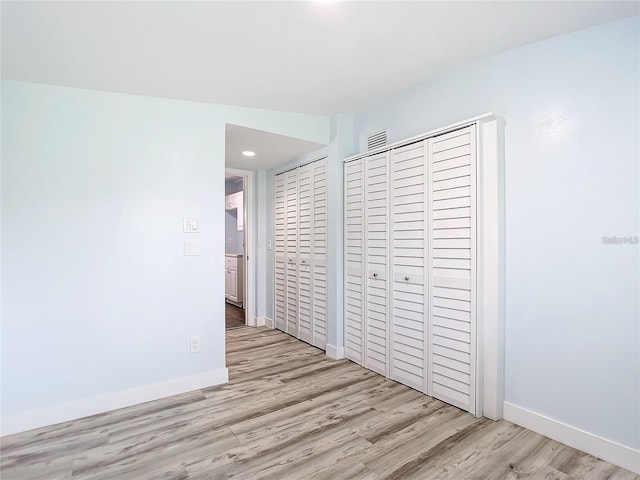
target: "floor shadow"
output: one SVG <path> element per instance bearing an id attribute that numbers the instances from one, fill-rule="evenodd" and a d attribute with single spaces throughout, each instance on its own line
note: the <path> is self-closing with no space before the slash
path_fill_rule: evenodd
<path id="1" fill-rule="evenodd" d="M 231 329 L 245 327 L 245 310 L 239 307 L 235 306 L 225 302 L 226 308 L 226 329 Z"/>

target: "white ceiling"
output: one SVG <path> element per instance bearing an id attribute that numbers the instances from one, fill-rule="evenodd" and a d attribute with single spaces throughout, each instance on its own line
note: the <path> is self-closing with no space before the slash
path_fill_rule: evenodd
<path id="1" fill-rule="evenodd" d="M 91 89 L 323 115 L 339 112 L 353 112 L 418 84 L 442 72 L 482 56 L 531 42 L 639 13 L 639 2 L 598 1 L 428 2 L 375 1 L 325 2 L 288 1 L 104 2 L 1 2 L 2 78 Z M 320 148 L 322 145 L 229 124 L 226 134 L 226 166 L 241 169 L 272 168 Z M 246 158 L 239 153 L 247 148 L 256 151 L 256 157 Z"/>
<path id="2" fill-rule="evenodd" d="M 487 54 L 638 13 L 638 2 L 593 1 L 434 2 L 366 1 L 338 2 L 253 2 L 231 1 L 168 2 L 152 1 L 130 2 L 2 2 L 2 73 L 4 78 L 76 87 L 297 112 L 325 114 L 356 111 L 387 96 L 394 95 L 448 69 Z"/>
<path id="3" fill-rule="evenodd" d="M 298 158 L 322 147 L 324 145 L 316 143 L 235 125 L 227 124 L 225 137 L 226 167 L 245 170 L 270 169 Z M 256 152 L 256 157 L 246 157 L 241 154 L 245 149 Z"/>

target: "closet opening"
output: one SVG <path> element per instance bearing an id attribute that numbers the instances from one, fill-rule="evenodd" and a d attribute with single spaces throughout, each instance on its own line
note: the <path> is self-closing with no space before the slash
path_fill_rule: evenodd
<path id="1" fill-rule="evenodd" d="M 502 418 L 504 365 L 503 241 L 503 160 L 502 119 L 489 114 L 478 117 L 347 158 L 344 165 L 345 273 L 345 357 L 364 367 L 473 414 L 494 419 Z"/>

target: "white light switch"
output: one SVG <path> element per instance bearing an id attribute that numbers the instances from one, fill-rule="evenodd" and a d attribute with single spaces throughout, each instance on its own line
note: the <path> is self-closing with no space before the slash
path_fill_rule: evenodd
<path id="1" fill-rule="evenodd" d="M 197 233 L 199 228 L 199 224 L 197 219 L 189 219 L 185 218 L 183 221 L 183 229 L 184 233 Z"/>
<path id="2" fill-rule="evenodd" d="M 200 241 L 198 240 L 185 240 L 184 243 L 184 256 L 199 256 L 200 254 Z"/>

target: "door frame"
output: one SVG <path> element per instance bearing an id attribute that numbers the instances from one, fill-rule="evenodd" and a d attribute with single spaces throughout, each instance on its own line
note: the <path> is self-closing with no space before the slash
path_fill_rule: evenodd
<path id="1" fill-rule="evenodd" d="M 255 293 L 256 281 L 256 270 L 255 263 L 256 255 L 254 237 L 255 233 L 254 222 L 255 175 L 254 171 L 229 168 L 225 168 L 225 175 L 231 175 L 243 178 L 243 220 L 244 254 L 242 258 L 243 274 L 243 304 L 245 308 L 245 324 L 251 326 L 256 326 L 256 297 Z"/>

